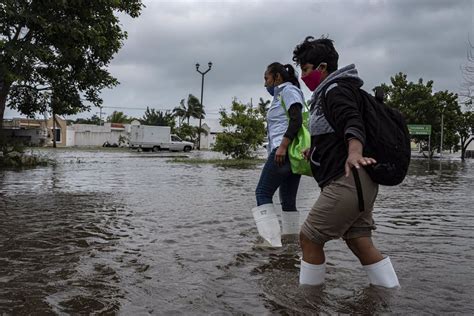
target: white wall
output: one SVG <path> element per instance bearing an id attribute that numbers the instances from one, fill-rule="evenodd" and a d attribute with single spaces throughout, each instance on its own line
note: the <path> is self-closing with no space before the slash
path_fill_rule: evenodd
<path id="1" fill-rule="evenodd" d="M 102 146 L 107 140 L 110 144 L 119 143 L 119 138 L 122 134 L 122 136 L 128 137 L 127 133 L 124 131 L 97 132 L 86 131 L 79 132 L 75 131 L 75 146 Z"/>
<path id="2" fill-rule="evenodd" d="M 208 135 L 201 134 L 201 141 L 200 145 L 201 149 L 212 149 L 215 144 L 216 140 L 217 134 L 213 133 L 208 133 Z"/>
<path id="3" fill-rule="evenodd" d="M 472 141 L 470 141 L 472 142 L 468 145 L 467 150 L 474 151 L 474 140 Z"/>
<path id="4" fill-rule="evenodd" d="M 122 136 L 126 137 L 128 139 L 129 135 L 128 131 L 130 126 L 125 125 L 125 129 L 119 128 L 112 128 L 110 123 L 105 123 L 103 126 L 87 124 L 75 124 L 71 126 L 74 132 L 69 134 L 75 139 L 70 141 L 71 146 L 102 146 L 105 142 L 109 142 L 111 144 L 119 144 L 119 137 Z"/>
<path id="5" fill-rule="evenodd" d="M 68 126 L 66 132 L 66 145 L 67 147 L 71 146 L 75 146 L 75 131 L 73 127 L 72 126 Z"/>

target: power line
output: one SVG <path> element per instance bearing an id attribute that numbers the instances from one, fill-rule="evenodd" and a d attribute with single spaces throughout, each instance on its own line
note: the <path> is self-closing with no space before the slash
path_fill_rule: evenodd
<path id="1" fill-rule="evenodd" d="M 124 107 L 108 106 L 102 106 L 102 108 L 107 108 L 122 109 L 139 110 L 146 110 L 146 108 L 142 108 L 128 107 Z M 152 109 L 159 110 L 163 110 L 172 111 L 169 109 L 163 109 L 153 108 Z"/>
<path id="2" fill-rule="evenodd" d="M 107 106 L 103 106 L 100 108 L 103 108 L 108 109 L 106 108 L 115 109 L 120 109 L 137 110 L 147 110 L 147 108 L 143 108 L 127 107 L 108 106 Z M 172 109 L 158 108 L 154 108 L 150 107 L 150 109 L 154 109 L 160 111 L 173 111 Z M 212 111 L 210 112 L 206 112 L 206 116 L 208 114 L 220 114 L 220 112 L 218 111 Z"/>

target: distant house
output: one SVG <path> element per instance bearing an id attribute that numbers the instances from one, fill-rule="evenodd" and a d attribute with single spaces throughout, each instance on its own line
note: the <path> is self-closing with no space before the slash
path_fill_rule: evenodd
<path id="1" fill-rule="evenodd" d="M 9 138 L 14 139 L 28 146 L 53 146 L 53 137 L 56 137 L 56 147 L 62 147 L 77 146 L 81 147 L 94 146 L 102 146 L 107 142 L 111 145 L 115 144 L 120 145 L 119 140 L 127 141 L 130 129 L 129 124 L 113 123 L 106 123 L 102 125 L 84 124 L 73 124 L 68 126 L 66 120 L 56 114 L 56 122 L 55 130 L 53 130 L 53 122 L 52 118 L 42 120 L 38 119 L 17 118 L 4 120 L 2 134 Z"/>
<path id="2" fill-rule="evenodd" d="M 55 137 L 57 147 L 66 147 L 67 143 L 66 144 L 67 138 L 67 121 L 63 118 L 57 115 L 55 117 L 55 130 L 53 130 L 53 118 L 49 118 L 47 121 L 48 136 L 48 140 L 47 145 L 49 146 L 53 144 L 53 137 Z"/>
<path id="3" fill-rule="evenodd" d="M 18 141 L 26 145 L 33 146 L 52 146 L 53 142 L 53 137 L 55 137 L 57 147 L 66 147 L 67 131 L 67 124 L 66 120 L 58 115 L 56 115 L 56 127 L 53 131 L 53 118 L 45 119 L 37 119 L 19 118 L 7 119 L 3 121 L 3 129 L 2 133 L 7 137 Z"/>

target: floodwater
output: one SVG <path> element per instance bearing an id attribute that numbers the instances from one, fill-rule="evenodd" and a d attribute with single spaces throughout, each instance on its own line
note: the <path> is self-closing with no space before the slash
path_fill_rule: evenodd
<path id="1" fill-rule="evenodd" d="M 282 249 L 262 248 L 250 211 L 255 204 L 254 191 L 262 165 L 241 169 L 167 162 L 166 154 L 139 153 L 122 150 L 70 150 L 44 151 L 58 160 L 57 166 L 17 171 L 0 171 L 0 314 L 89 314 L 158 315 L 365 314 L 400 314 L 423 315 L 440 314 L 473 315 L 474 308 L 474 161 L 437 161 L 413 160 L 409 176 L 401 186 L 382 187 L 376 204 L 374 240 L 383 253 L 390 255 L 402 286 L 401 290 L 384 290 L 369 286 L 364 271 L 342 241 L 332 241 L 327 246 L 328 271 L 326 284 L 320 289 L 298 287 L 299 248 L 296 240 L 285 240 Z M 299 209 L 309 209 L 319 194 L 313 179 L 303 178 L 298 195 Z M 191 152 L 192 157 L 209 157 L 211 153 Z"/>

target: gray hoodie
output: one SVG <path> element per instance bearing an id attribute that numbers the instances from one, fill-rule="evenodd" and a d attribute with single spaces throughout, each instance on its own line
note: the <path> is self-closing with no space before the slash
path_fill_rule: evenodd
<path id="1" fill-rule="evenodd" d="M 356 79 L 362 87 L 363 81 L 358 75 L 357 69 L 354 64 L 350 64 L 333 72 L 321 83 L 313 93 L 310 103 L 311 112 L 310 121 L 310 132 L 312 136 L 325 134 L 334 132 L 333 128 L 329 124 L 324 115 L 321 106 L 321 100 L 320 95 L 327 86 L 326 94 L 327 96 L 328 91 L 332 89 L 337 86 L 336 80 L 343 78 L 347 78 Z"/>

